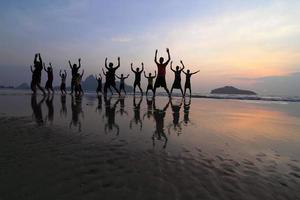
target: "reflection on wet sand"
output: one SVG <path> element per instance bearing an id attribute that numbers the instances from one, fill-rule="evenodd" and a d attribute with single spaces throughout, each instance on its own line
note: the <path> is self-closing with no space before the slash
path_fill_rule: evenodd
<path id="1" fill-rule="evenodd" d="M 128 113 L 125 109 L 125 97 L 121 96 L 120 98 L 119 96 L 120 108 L 116 113 L 120 113 L 121 116 L 123 116 L 123 114 L 127 114 L 125 115 L 128 116 Z"/>
<path id="2" fill-rule="evenodd" d="M 49 121 L 51 125 L 53 123 L 54 117 L 54 106 L 53 104 L 54 94 L 51 95 L 49 94 L 46 100 L 46 105 L 48 109 L 48 114 L 46 118 L 46 122 Z"/>
<path id="3" fill-rule="evenodd" d="M 71 96 L 71 105 L 72 115 L 72 119 L 69 125 L 70 129 L 72 126 L 77 127 L 78 125 L 78 131 L 81 132 L 81 126 L 82 126 L 79 115 L 81 114 L 82 118 L 84 118 L 84 114 L 82 108 L 82 97 L 80 96 L 75 96 L 77 97 Z"/>
<path id="4" fill-rule="evenodd" d="M 154 98 L 153 104 L 154 112 L 153 114 L 156 125 L 156 127 L 154 133 L 152 137 L 153 142 L 153 146 L 155 146 L 155 140 L 159 140 L 160 142 L 163 138 L 164 142 L 163 148 L 166 148 L 168 139 L 165 133 L 164 126 L 164 120 L 166 113 L 167 110 L 169 106 L 170 102 L 169 100 L 163 109 L 161 109 L 157 108 L 156 105 L 155 100 Z"/>
<path id="5" fill-rule="evenodd" d="M 146 116 L 148 120 L 149 119 L 153 116 L 153 97 L 148 97 L 147 95 L 146 99 L 147 107 L 147 112 L 145 112 L 143 116 L 143 120 L 144 120 Z"/>
<path id="6" fill-rule="evenodd" d="M 32 95 L 31 98 L 31 106 L 33 113 L 33 117 L 35 120 L 37 124 L 37 125 L 41 126 L 45 124 L 44 123 L 42 111 L 42 107 L 41 107 L 45 99 L 45 96 L 43 96 L 41 100 L 37 103 L 37 97 L 36 95 Z"/>
<path id="7" fill-rule="evenodd" d="M 112 97 L 107 98 L 107 96 L 104 96 L 105 108 L 105 116 L 107 119 L 106 124 L 105 122 L 104 129 L 105 133 L 110 132 L 112 132 L 115 127 L 116 131 L 116 135 L 119 135 L 119 126 L 115 121 L 116 107 L 119 102 L 119 99 L 112 104 L 114 105 L 111 105 L 111 103 Z"/>
<path id="8" fill-rule="evenodd" d="M 191 98 L 184 98 L 184 117 L 183 121 L 186 126 L 188 123 L 190 123 L 189 115 L 191 102 Z"/>
<path id="9" fill-rule="evenodd" d="M 173 125 L 173 129 L 177 134 L 177 135 L 181 134 L 182 130 L 181 123 L 179 122 L 180 118 L 180 110 L 183 103 L 183 99 L 181 97 L 179 103 L 177 102 L 173 103 L 173 100 L 170 101 L 173 115 L 173 123 L 168 126 L 168 131 L 170 135 L 170 129 Z"/>
<path id="10" fill-rule="evenodd" d="M 61 99 L 60 97 L 61 104 L 60 115 L 62 118 L 62 115 L 65 119 L 67 117 L 67 113 L 66 98 L 66 94 L 61 94 Z"/>
<path id="11" fill-rule="evenodd" d="M 130 129 L 132 129 L 132 124 L 134 121 L 135 125 L 139 125 L 140 129 L 141 132 L 142 128 L 142 124 L 143 125 L 140 114 L 140 109 L 143 98 L 144 97 L 140 97 L 140 99 L 138 103 L 136 103 L 136 98 L 134 95 L 133 100 L 133 111 L 134 115 L 132 120 L 130 122 Z"/>

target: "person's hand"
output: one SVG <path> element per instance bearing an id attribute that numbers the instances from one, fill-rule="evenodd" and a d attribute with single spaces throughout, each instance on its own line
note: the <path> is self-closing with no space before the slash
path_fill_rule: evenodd
<path id="1" fill-rule="evenodd" d="M 180 63 L 183 64 L 183 62 L 184 61 L 180 60 Z"/>
<path id="2" fill-rule="evenodd" d="M 157 48 L 155 52 L 157 53 L 158 52 Z"/>
<path id="3" fill-rule="evenodd" d="M 81 62 L 81 58 L 79 58 L 78 61 Z"/>
<path id="4" fill-rule="evenodd" d="M 141 65 L 144 66 L 143 62 L 142 61 Z"/>
<path id="5" fill-rule="evenodd" d="M 133 67 L 133 63 L 131 63 L 131 67 Z"/>
<path id="6" fill-rule="evenodd" d="M 120 57 L 118 57 L 118 61 L 120 61 Z"/>
<path id="7" fill-rule="evenodd" d="M 166 51 L 169 52 L 169 48 L 166 48 Z"/>

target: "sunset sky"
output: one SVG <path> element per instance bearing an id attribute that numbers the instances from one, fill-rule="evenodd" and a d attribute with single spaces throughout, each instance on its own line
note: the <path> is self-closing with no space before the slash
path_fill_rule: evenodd
<path id="1" fill-rule="evenodd" d="M 296 0 L 273 1 L 263 0 L 241 1 L 213 0 L 209 1 L 199 0 L 155 0 L 151 1 L 141 0 L 100 0 L 73 0 L 65 1 L 53 0 L 49 1 L 33 0 L 23 1 L 9 0 L 0 2 L 0 84 L 11 85 L 17 85 L 22 82 L 29 81 L 31 76 L 29 68 L 33 61 L 34 53 L 40 52 L 46 63 L 52 62 L 55 72 L 64 69 L 69 70 L 67 60 L 76 61 L 78 57 L 82 57 L 82 64 L 87 75 L 99 73 L 106 57 L 115 62 L 121 56 L 121 66 L 119 73 L 130 73 L 130 61 L 137 65 L 144 61 L 147 72 L 154 72 L 156 67 L 153 61 L 155 49 L 159 49 L 159 55 L 167 56 L 164 48 L 169 47 L 175 67 L 182 58 L 186 66 L 193 71 L 200 69 L 202 71 L 192 78 L 194 92 L 207 92 L 216 87 L 227 85 L 232 85 L 243 88 L 263 91 L 264 84 L 257 84 L 263 80 L 281 77 L 289 80 L 300 72 L 300 1 Z M 172 82 L 174 74 L 168 69 L 169 86 Z M 129 79 L 126 83 L 131 84 L 133 79 Z M 56 83 L 60 82 L 57 76 Z M 290 95 L 295 92 L 289 91 Z"/>

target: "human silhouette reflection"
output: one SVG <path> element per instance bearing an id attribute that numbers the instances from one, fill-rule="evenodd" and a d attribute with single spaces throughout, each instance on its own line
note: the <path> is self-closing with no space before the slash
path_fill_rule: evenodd
<path id="1" fill-rule="evenodd" d="M 160 109 L 156 108 L 155 99 L 153 101 L 153 107 L 154 111 L 153 113 L 154 119 L 156 123 L 156 128 L 152 137 L 153 142 L 153 146 L 155 146 L 155 140 L 160 140 L 164 139 L 164 143 L 163 148 L 166 148 L 168 139 L 165 133 L 164 128 L 164 121 L 165 115 L 170 103 L 170 99 L 163 109 Z"/>
<path id="2" fill-rule="evenodd" d="M 147 112 L 145 112 L 143 116 L 143 121 L 146 116 L 148 120 L 149 119 L 153 116 L 153 101 L 154 97 L 148 97 L 147 95 L 146 99 L 147 105 Z"/>
<path id="3" fill-rule="evenodd" d="M 54 118 L 54 108 L 53 104 L 54 94 L 49 94 L 46 100 L 46 104 L 48 109 L 48 114 L 46 118 L 46 121 L 49 121 L 52 125 Z"/>
<path id="4" fill-rule="evenodd" d="M 185 97 L 184 100 L 184 117 L 183 121 L 186 126 L 190 121 L 189 116 L 190 107 L 191 103 L 191 98 L 188 98 L 188 101 Z"/>
<path id="5" fill-rule="evenodd" d="M 125 97 L 121 96 L 120 98 L 119 96 L 120 108 L 116 113 L 120 113 L 120 114 L 122 117 L 124 113 L 125 114 L 128 116 L 128 114 L 126 110 L 125 109 Z"/>
<path id="6" fill-rule="evenodd" d="M 63 115 L 66 119 L 67 115 L 67 111 L 66 100 L 66 95 L 65 94 L 61 94 L 61 99 L 60 97 L 61 105 L 60 114 L 61 118 Z"/>
<path id="7" fill-rule="evenodd" d="M 170 100 L 172 111 L 173 119 L 173 123 L 169 125 L 168 130 L 169 134 L 170 133 L 170 129 L 172 125 L 173 126 L 173 130 L 179 135 L 180 134 L 182 130 L 180 122 L 179 123 L 180 117 L 180 110 L 183 103 L 183 98 L 181 98 L 179 104 L 178 103 L 174 104 L 172 100 Z"/>
<path id="8" fill-rule="evenodd" d="M 34 94 L 32 94 L 31 99 L 31 105 L 33 113 L 33 117 L 37 124 L 37 125 L 41 126 L 45 124 L 44 123 L 42 111 L 42 107 L 41 107 L 45 99 L 45 96 L 43 96 L 43 97 L 38 103 L 37 100 L 37 96 Z"/>
<path id="9" fill-rule="evenodd" d="M 97 95 L 98 103 L 97 107 L 96 108 L 96 112 L 100 112 L 98 113 L 102 112 L 102 95 Z"/>
<path id="10" fill-rule="evenodd" d="M 107 96 L 104 96 L 105 108 L 105 115 L 107 119 L 107 121 L 104 127 L 105 134 L 107 131 L 112 132 L 114 128 L 117 130 L 116 136 L 117 135 L 119 135 L 119 124 L 118 126 L 115 122 L 115 119 L 116 107 L 119 101 L 119 99 L 112 105 L 111 106 L 111 101 L 112 97 L 109 97 L 107 100 Z"/>
<path id="11" fill-rule="evenodd" d="M 142 130 L 142 121 L 140 115 L 140 108 L 143 98 L 142 96 L 137 104 L 136 102 L 136 98 L 134 95 L 133 100 L 133 106 L 134 116 L 132 120 L 130 122 L 130 129 L 132 129 L 132 125 L 133 121 L 137 126 L 139 123 L 140 127 L 140 130 Z"/>
<path id="12" fill-rule="evenodd" d="M 75 127 L 79 126 L 78 127 L 78 131 L 81 132 L 81 122 L 79 118 L 80 113 L 84 118 L 84 114 L 82 108 L 82 97 L 80 96 L 79 95 L 74 98 L 73 94 L 71 97 L 71 105 L 72 115 L 72 119 L 69 126 L 71 129 L 72 125 Z"/>

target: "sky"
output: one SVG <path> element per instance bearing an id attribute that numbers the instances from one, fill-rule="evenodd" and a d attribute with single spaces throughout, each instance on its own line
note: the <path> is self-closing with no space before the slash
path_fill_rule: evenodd
<path id="1" fill-rule="evenodd" d="M 29 67 L 33 62 L 34 54 L 39 52 L 46 63 L 52 62 L 55 74 L 61 69 L 70 71 L 67 61 L 76 62 L 79 56 L 82 60 L 82 65 L 86 75 L 99 73 L 104 64 L 105 56 L 110 61 L 116 63 L 117 57 L 121 56 L 121 67 L 117 73 L 131 74 L 126 84 L 133 84 L 133 75 L 130 71 L 130 65 L 132 61 L 137 68 L 144 61 L 146 73 L 155 71 L 156 67 L 153 60 L 155 49 L 159 50 L 159 56 L 167 56 L 165 49 L 169 47 L 174 66 L 179 65 L 181 59 L 190 71 L 201 71 L 192 77 L 193 92 L 206 93 L 215 88 L 227 85 L 231 85 L 245 89 L 251 89 L 263 94 L 284 95 L 300 95 L 300 81 L 296 84 L 299 76 L 300 68 L 300 1 L 296 0 L 254 0 L 250 1 L 238 0 L 212 0 L 208 1 L 200 0 L 154 0 L 150 1 L 142 0 L 68 0 L 64 1 L 58 0 L 45 1 L 37 0 L 18 1 L 14 0 L 5 0 L 0 2 L 0 85 L 17 85 L 23 82 L 29 82 L 31 77 Z M 169 69 L 167 73 L 168 85 L 171 86 L 174 75 Z M 59 84 L 59 78 L 55 77 L 55 84 Z M 286 81 L 277 81 L 279 76 Z M 289 89 L 290 85 L 294 85 L 294 89 Z M 44 73 L 43 82 L 47 79 Z M 143 80 L 144 88 L 147 80 Z"/>

